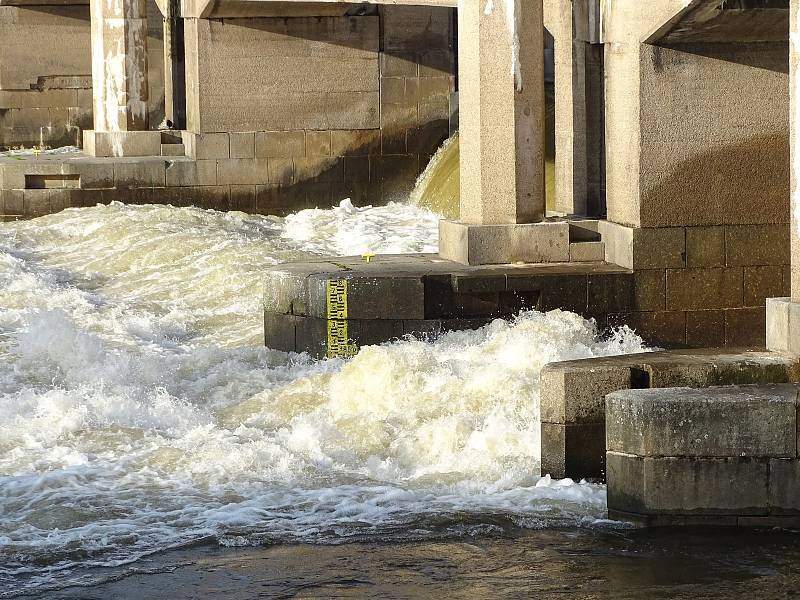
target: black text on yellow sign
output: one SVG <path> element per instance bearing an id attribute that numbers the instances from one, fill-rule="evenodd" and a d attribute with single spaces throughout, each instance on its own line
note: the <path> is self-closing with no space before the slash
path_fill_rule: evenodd
<path id="1" fill-rule="evenodd" d="M 358 351 L 358 347 L 350 342 L 348 330 L 348 280 L 327 280 L 326 285 L 327 307 L 327 358 L 348 358 L 354 356 Z"/>

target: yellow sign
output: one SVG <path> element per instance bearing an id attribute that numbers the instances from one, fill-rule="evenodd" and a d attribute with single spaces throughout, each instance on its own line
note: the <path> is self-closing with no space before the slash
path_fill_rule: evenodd
<path id="1" fill-rule="evenodd" d="M 359 352 L 357 346 L 350 343 L 348 331 L 348 300 L 347 296 L 348 284 L 347 280 L 329 280 L 326 282 L 327 302 L 327 358 L 350 358 Z"/>

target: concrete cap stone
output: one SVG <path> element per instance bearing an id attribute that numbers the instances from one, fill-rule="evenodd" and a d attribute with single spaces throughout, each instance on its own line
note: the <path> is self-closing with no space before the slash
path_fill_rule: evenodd
<path id="1" fill-rule="evenodd" d="M 797 450 L 797 408 L 800 385 L 788 384 L 713 387 L 704 389 L 679 388 L 617 391 L 606 396 L 606 421 L 607 447 L 609 451 L 647 457 L 795 457 Z"/>

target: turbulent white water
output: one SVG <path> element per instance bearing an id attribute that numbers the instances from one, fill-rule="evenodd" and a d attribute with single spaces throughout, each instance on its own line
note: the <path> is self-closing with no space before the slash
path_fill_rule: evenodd
<path id="1" fill-rule="evenodd" d="M 405 204 L 357 210 L 345 203 L 336 209 L 304 211 L 284 219 L 185 208 L 113 205 L 71 210 L 30 221 L 0 224 L 0 595 L 96 580 L 97 567 L 126 564 L 158 550 L 210 539 L 229 545 L 295 541 L 334 543 L 354 539 L 409 539 L 483 532 L 506 526 L 542 527 L 591 522 L 604 516 L 605 494 L 601 486 L 538 477 L 538 374 L 545 362 L 642 350 L 641 340 L 626 330 L 601 339 L 592 324 L 570 313 L 525 313 L 513 322 L 497 321 L 477 332 L 452 333 L 432 342 L 409 340 L 363 349 L 355 359 L 320 361 L 261 348 L 260 275 L 263 266 L 315 254 L 431 252 L 437 247 L 437 216 Z"/>

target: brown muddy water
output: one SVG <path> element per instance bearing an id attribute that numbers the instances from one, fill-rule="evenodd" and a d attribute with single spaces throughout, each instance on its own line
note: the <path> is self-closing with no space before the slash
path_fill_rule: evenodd
<path id="1" fill-rule="evenodd" d="M 800 534 L 786 531 L 734 531 L 707 529 L 685 530 L 552 530 L 520 531 L 500 536 L 478 536 L 449 540 L 393 544 L 359 543 L 339 545 L 282 545 L 258 548 L 234 549 L 208 546 L 169 552 L 141 561 L 125 576 L 110 569 L 106 574 L 108 582 L 85 588 L 71 588 L 40 597 L 69 600 L 243 599 L 260 598 L 439 598 L 470 599 L 499 598 L 584 599 L 764 599 L 797 597 L 800 586 Z"/>

